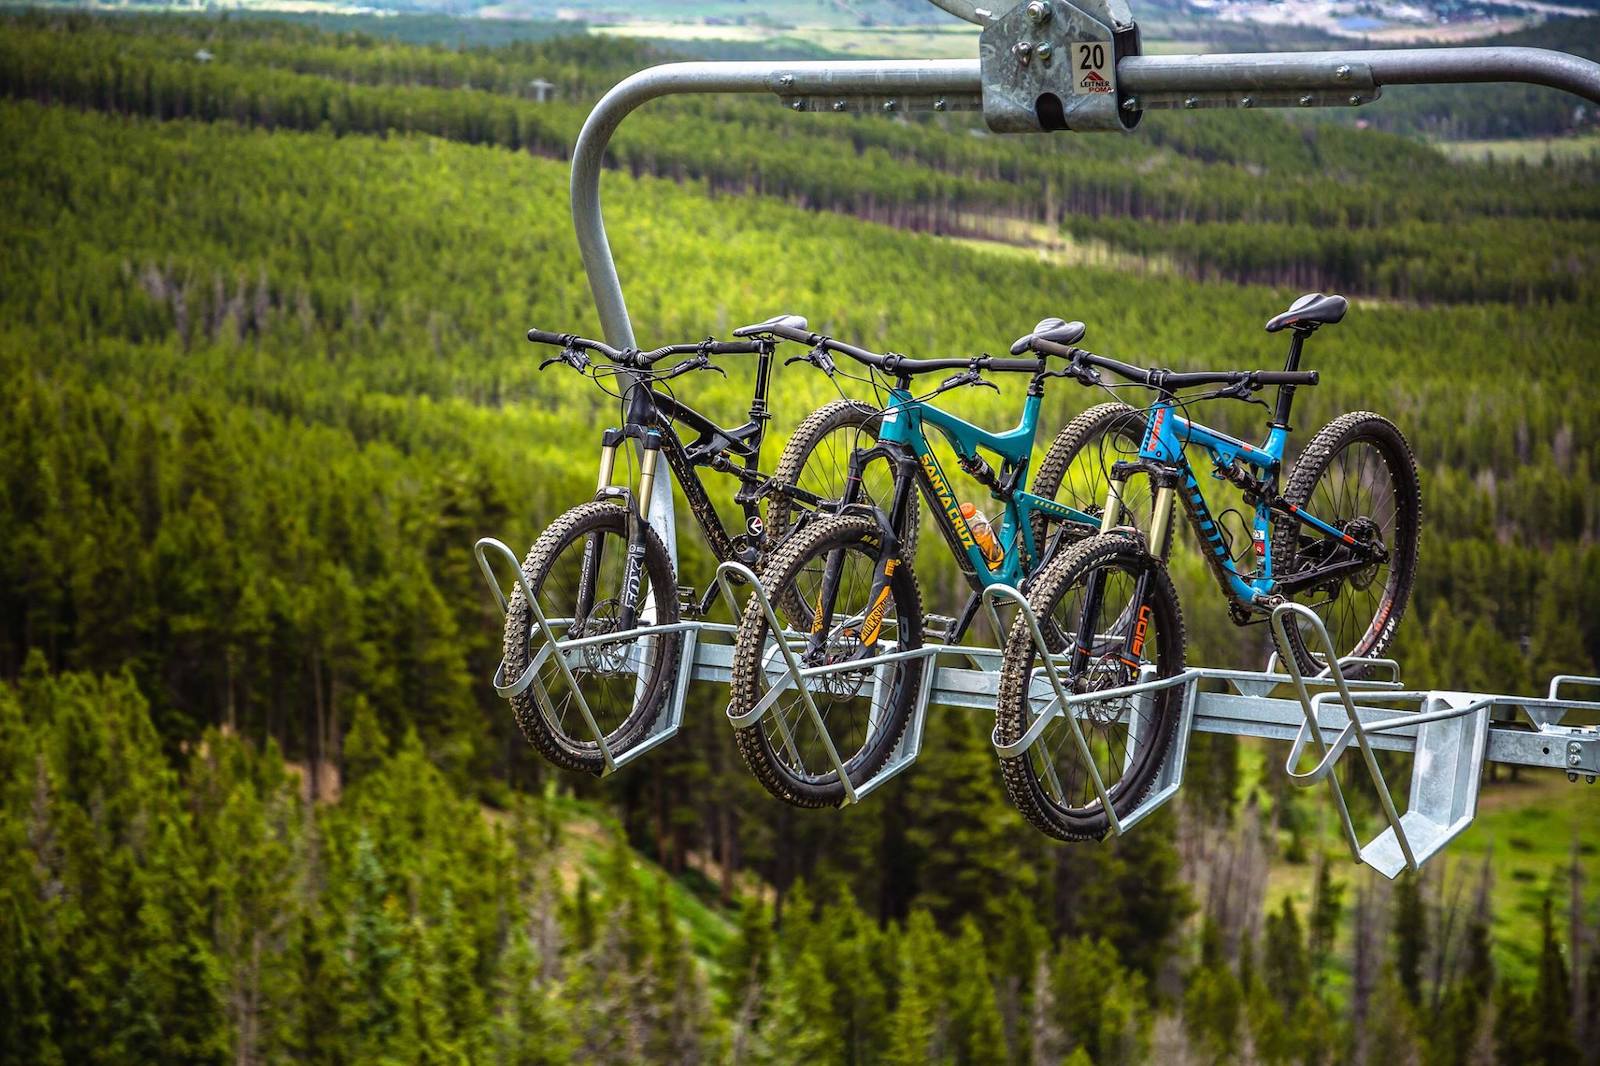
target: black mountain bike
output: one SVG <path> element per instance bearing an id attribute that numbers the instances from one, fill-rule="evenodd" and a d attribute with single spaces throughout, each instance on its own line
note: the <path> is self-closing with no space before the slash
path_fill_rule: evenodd
<path id="1" fill-rule="evenodd" d="M 712 607 L 715 583 L 700 597 L 678 583 L 669 553 L 646 518 L 663 454 L 716 558 L 758 566 L 776 544 L 800 527 L 821 500 L 843 496 L 844 461 L 859 434 L 874 435 L 881 413 L 860 402 L 841 400 L 826 405 L 806 420 L 791 439 L 772 476 L 757 469 L 770 412 L 768 398 L 775 342 L 768 338 L 668 345 L 654 350 L 620 349 L 583 337 L 532 329 L 528 340 L 561 349 L 539 369 L 560 364 L 591 378 L 622 402 L 622 426 L 603 431 L 596 496 L 554 519 L 529 550 L 521 569 L 547 624 L 567 650 L 552 645 L 518 584 L 508 602 L 503 641 L 502 676 L 521 685 L 510 697 L 516 721 L 529 743 L 557 766 L 599 774 L 606 764 L 596 733 L 616 757 L 648 734 L 673 687 L 684 645 L 683 631 L 660 629 L 678 624 L 680 613 L 703 618 Z M 712 356 L 756 355 L 755 389 L 745 424 L 725 428 L 674 396 L 664 383 L 699 370 L 721 371 Z M 725 526 L 700 479 L 704 468 L 730 475 L 740 483 L 733 500 L 743 514 L 742 532 Z M 612 484 L 618 448 L 631 440 L 639 447 L 638 488 Z M 761 503 L 766 502 L 773 521 L 763 521 Z M 662 370 L 657 366 L 675 357 L 681 360 Z"/>

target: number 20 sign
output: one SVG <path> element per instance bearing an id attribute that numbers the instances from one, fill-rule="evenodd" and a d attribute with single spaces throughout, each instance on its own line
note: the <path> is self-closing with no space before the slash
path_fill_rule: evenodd
<path id="1" fill-rule="evenodd" d="M 1114 91 L 1114 72 L 1109 66 L 1113 51 L 1108 42 L 1078 42 L 1073 45 L 1072 83 L 1074 95 L 1108 94 Z"/>

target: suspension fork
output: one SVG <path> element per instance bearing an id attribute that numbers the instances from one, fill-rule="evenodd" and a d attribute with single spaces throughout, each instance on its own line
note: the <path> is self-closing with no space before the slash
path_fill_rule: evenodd
<path id="1" fill-rule="evenodd" d="M 620 630 L 633 629 L 637 625 L 646 548 L 645 519 L 653 492 L 661 444 L 661 436 L 658 430 L 650 429 L 643 433 L 638 497 L 628 509 L 628 546 L 622 586 L 622 593 L 618 625 Z"/>
<path id="2" fill-rule="evenodd" d="M 604 538 L 598 531 L 586 534 L 573 619 L 569 629 L 572 636 L 582 636 L 582 627 L 594 605 L 598 576 L 604 553 Z M 623 430 L 613 427 L 603 432 L 596 491 L 596 499 L 606 496 L 611 488 L 617 449 L 626 436 Z M 630 512 L 629 539 L 633 538 L 633 516 Z"/>
<path id="3" fill-rule="evenodd" d="M 1127 611 L 1116 619 L 1124 631 L 1113 635 L 1121 638 L 1122 646 L 1119 658 L 1123 664 L 1134 669 L 1139 667 L 1150 619 L 1147 601 L 1151 573 L 1145 569 L 1137 578 Z M 1097 634 L 1094 632 L 1104 598 L 1106 573 L 1097 568 L 1089 575 L 1069 669 L 1070 676 L 1079 677 L 1087 668 Z M 1160 477 L 1157 484 L 1149 536 L 1150 553 L 1163 561 L 1169 549 L 1175 485 Z M 1121 516 L 1123 492 L 1127 482 L 1126 477 L 1113 479 L 1109 486 L 1101 533 L 1109 533 L 1115 529 Z"/>
<path id="4" fill-rule="evenodd" d="M 891 589 L 890 582 L 900 563 L 898 529 L 908 512 L 916 484 L 910 460 L 890 454 L 889 458 L 896 463 L 895 495 L 890 513 L 875 509 L 882 544 L 875 565 L 867 609 L 864 614 L 860 634 L 861 647 L 857 657 L 870 656 L 879 639 Z M 830 552 L 824 568 L 823 583 L 813 613 L 812 626 L 808 641 L 808 656 L 814 656 L 822 650 L 831 626 L 846 549 L 839 548 Z M 843 502 L 846 506 L 858 501 L 860 495 L 862 475 L 866 463 L 878 454 L 878 449 L 856 450 L 851 459 Z"/>

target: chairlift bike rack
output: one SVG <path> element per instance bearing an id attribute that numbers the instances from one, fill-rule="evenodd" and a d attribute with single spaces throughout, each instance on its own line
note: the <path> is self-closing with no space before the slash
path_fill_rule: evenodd
<path id="1" fill-rule="evenodd" d="M 930 0 L 939 8 L 982 27 L 976 60 L 675 62 L 637 72 L 607 91 L 586 120 L 574 149 L 570 189 L 576 239 L 606 340 L 618 348 L 636 342 L 604 224 L 599 189 L 606 145 L 627 114 L 654 98 L 681 94 L 770 93 L 797 114 L 981 111 L 992 131 L 1132 131 L 1146 109 L 1367 106 L 1389 85 L 1516 82 L 1549 86 L 1600 104 L 1600 64 L 1557 51 L 1517 46 L 1142 56 L 1137 23 L 1125 0 L 1025 0 L 998 11 L 964 0 Z M 1124 834 L 1179 791 L 1192 732 L 1263 738 L 1290 744 L 1286 772 L 1300 788 L 1329 783 L 1352 856 L 1390 877 L 1420 867 L 1472 821 L 1484 763 L 1556 768 L 1593 783 L 1600 774 L 1600 725 L 1563 723 L 1571 712 L 1600 717 L 1600 678 L 1563 674 L 1552 679 L 1545 697 L 1403 689 L 1393 660 L 1359 660 L 1364 670 L 1383 668 L 1390 676 L 1379 681 L 1346 678 L 1347 659 L 1312 676 L 1274 655 L 1264 672 L 1191 667 L 1172 678 L 1145 680 L 1110 693 L 1142 700 L 1169 686 L 1184 690 L 1176 738 L 1149 794 L 1131 813 L 1110 819 L 1112 835 Z M 928 706 L 992 710 L 998 697 L 999 649 L 935 643 L 836 667 L 801 668 L 790 646 L 804 636 L 785 632 L 757 575 L 738 563 L 723 563 L 715 578 L 738 618 L 735 577 L 758 598 L 781 653 L 766 669 L 775 691 L 797 686 L 814 727 L 820 722 L 808 692 L 829 670 L 874 668 L 915 656 L 927 664 L 906 732 L 882 770 L 855 785 L 832 750 L 848 804 L 860 800 L 911 764 L 920 751 Z M 602 753 L 605 777 L 665 741 L 680 729 L 690 682 L 730 682 L 735 626 L 700 621 L 638 626 L 630 636 L 685 633 L 685 648 L 667 705 L 648 735 L 622 753 L 611 752 L 580 693 L 578 706 Z M 485 538 L 474 547 L 479 566 L 503 612 L 508 605 L 487 555 L 513 567 L 544 643 L 520 677 L 507 680 L 503 662 L 493 683 L 506 699 L 532 686 L 549 701 L 536 670 L 552 656 L 576 694 L 567 656 L 618 634 L 564 641 L 534 601 L 515 554 L 497 539 Z M 1021 758 L 1053 718 L 1065 715 L 1081 753 L 1087 746 L 1073 709 L 1086 699 L 1066 694 L 1031 609 L 1016 588 L 990 586 L 981 600 L 999 635 L 998 600 L 1012 602 L 1042 653 L 1030 690 L 1049 700 L 1017 743 L 997 745 L 1000 758 Z M 1354 745 L 1377 790 L 1387 829 L 1362 845 L 1333 766 Z M 1414 759 L 1407 811 L 1399 814 L 1377 759 L 1378 750 L 1410 753 Z M 671 472 L 659 477 L 648 515 L 677 567 Z M 1326 649 L 1333 646 L 1315 613 L 1287 603 L 1270 617 L 1281 637 L 1286 618 L 1298 619 Z M 751 728 L 770 710 L 771 698 L 731 724 Z M 1571 687 L 1596 689 L 1590 700 L 1561 696 Z M 1318 756 L 1310 771 L 1297 768 L 1309 744 Z M 1109 793 L 1096 772 L 1093 783 L 1103 802 Z M 1293 699 L 1271 695 L 1280 685 L 1293 689 Z"/>

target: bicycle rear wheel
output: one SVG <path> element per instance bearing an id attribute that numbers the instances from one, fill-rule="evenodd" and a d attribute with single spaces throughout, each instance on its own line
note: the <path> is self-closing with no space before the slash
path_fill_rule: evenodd
<path id="1" fill-rule="evenodd" d="M 828 501 L 838 501 L 844 496 L 850 460 L 856 449 L 872 447 L 882 423 L 883 412 L 861 401 L 840 399 L 819 408 L 798 426 L 783 450 L 773 475 L 774 482 L 799 488 Z M 770 542 L 777 545 L 794 529 L 803 507 L 780 491 L 770 493 L 766 518 Z M 871 464 L 863 473 L 862 501 L 887 510 L 893 502 L 894 470 L 885 460 Z M 906 530 L 902 530 L 902 558 L 914 558 L 918 532 L 919 506 L 917 495 L 912 495 Z"/>
<path id="2" fill-rule="evenodd" d="M 1101 515 L 1108 494 L 1111 467 L 1116 461 L 1136 459 L 1147 420 L 1143 411 L 1113 401 L 1089 408 L 1063 427 L 1052 442 L 1033 479 L 1032 492 L 1092 515 Z M 1123 493 L 1121 524 L 1147 529 L 1152 509 L 1152 495 L 1147 477 L 1129 480 Z M 1045 551 L 1052 530 L 1044 515 L 1033 514 L 1033 536 L 1041 552 Z"/>
<path id="3" fill-rule="evenodd" d="M 871 604 L 873 577 L 883 551 L 879 526 L 863 516 L 828 517 L 808 525 L 784 543 L 761 578 L 774 604 L 790 595 L 809 606 L 808 614 L 816 614 L 830 566 L 837 568 L 837 591 L 819 647 L 811 648 L 806 634 L 773 634 L 758 599 L 752 597 L 742 616 L 734 652 L 729 715 L 736 718 L 751 712 L 775 684 L 783 686 L 763 716 L 735 733 L 737 746 L 749 769 L 772 795 L 800 808 L 842 804 L 847 794 L 827 749 L 831 744 L 854 788 L 865 782 L 887 762 L 906 727 L 925 667 L 920 657 L 820 676 L 810 691 L 823 728 L 812 720 L 802 695 L 788 680 L 778 639 L 789 639 L 802 668 L 848 661 L 854 657 L 918 648 L 923 643 L 921 598 L 911 565 L 903 560 L 891 571 L 886 600 Z M 877 617 L 880 637 L 865 647 L 863 641 Z"/>
<path id="4" fill-rule="evenodd" d="M 1184 631 L 1180 605 L 1165 568 L 1132 538 L 1115 534 L 1095 536 L 1074 546 L 1039 573 L 1029 598 L 1069 696 L 1104 691 L 1181 673 L 1184 665 Z M 1040 831 L 1062 840 L 1100 838 L 1111 825 L 1093 778 L 1098 776 L 1119 819 L 1131 812 L 1149 791 L 1174 737 L 1182 693 L 1174 687 L 1136 696 L 1075 704 L 1074 712 L 1088 749 L 1087 759 L 1064 714 L 1054 717 L 1030 747 L 1001 763 L 1008 794 L 1021 813 Z M 995 737 L 1000 744 L 1015 744 L 1056 700 L 1026 620 L 1018 617 L 1007 640 L 1001 671 Z M 1146 588 L 1137 610 L 1129 610 L 1142 577 Z M 1086 660 L 1079 666 L 1074 652 L 1081 640 L 1088 644 Z"/>
<path id="5" fill-rule="evenodd" d="M 638 742 L 661 713 L 673 683 L 683 649 L 682 632 L 595 642 L 563 654 L 577 688 L 567 683 L 553 649 L 545 653 L 537 671 L 537 682 L 510 699 L 515 718 L 526 739 L 545 757 L 560 767 L 600 774 L 605 760 L 577 702 L 580 692 L 614 757 Z M 628 545 L 628 512 L 615 504 L 596 501 L 576 507 L 557 518 L 538 539 L 526 557 L 522 571 L 546 619 L 562 642 L 619 631 Z M 639 614 L 659 625 L 678 621 L 675 580 L 670 558 L 652 527 L 642 521 L 645 551 L 638 596 Z M 549 643 L 533 618 L 519 582 L 509 600 L 503 637 L 505 677 L 518 678 Z M 633 627 L 652 624 L 640 619 Z"/>
<path id="6" fill-rule="evenodd" d="M 1346 532 L 1364 544 L 1381 546 L 1386 560 L 1296 593 L 1296 598 L 1314 610 L 1323 622 L 1339 657 L 1380 657 L 1391 645 L 1414 584 L 1419 551 L 1421 505 L 1418 473 L 1408 443 L 1393 422 L 1370 412 L 1352 412 L 1339 417 L 1318 432 L 1296 462 L 1283 500 Z M 1339 541 L 1280 516 L 1273 531 L 1273 570 L 1281 578 L 1339 561 L 1350 549 Z M 1302 670 L 1313 673 L 1323 670 L 1322 648 L 1295 624 L 1286 628 L 1288 647 L 1278 649 L 1285 658 L 1292 655 Z"/>

